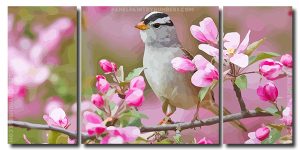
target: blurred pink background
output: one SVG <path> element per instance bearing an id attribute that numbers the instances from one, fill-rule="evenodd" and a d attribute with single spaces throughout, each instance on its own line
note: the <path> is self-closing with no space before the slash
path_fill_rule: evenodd
<path id="1" fill-rule="evenodd" d="M 83 7 L 82 16 L 82 100 L 89 100 L 95 85 L 95 74 L 102 74 L 98 65 L 98 61 L 103 58 L 116 62 L 119 65 L 124 65 L 125 73 L 126 74 L 134 68 L 141 67 L 143 55 L 144 45 L 140 38 L 139 31 L 133 27 L 147 14 L 152 11 L 162 11 L 168 14 L 171 18 L 176 27 L 178 36 L 183 46 L 194 54 L 199 53 L 207 57 L 208 56 L 198 49 L 199 42 L 191 36 L 190 29 L 189 29 L 191 25 L 199 25 L 199 22 L 206 17 L 211 17 L 218 27 L 219 15 L 219 11 L 218 7 L 142 7 Z M 143 113 L 144 113 L 150 118 L 142 121 L 145 126 L 156 125 L 164 116 L 161 108 L 162 104 L 153 93 L 149 86 L 148 86 L 145 92 L 145 99 L 144 104 L 138 109 Z M 185 142 L 192 142 L 194 137 L 198 140 L 204 137 L 211 139 L 215 143 L 219 143 L 219 124 L 214 124 L 216 125 L 206 126 L 201 128 L 185 130 L 182 132 Z M 172 120 L 177 122 L 191 121 L 195 110 L 186 110 L 178 109 L 172 116 Z M 201 109 L 199 113 L 201 120 L 215 115 L 205 110 Z M 215 96 L 218 102 L 218 87 L 216 87 Z M 170 133 L 175 134 L 172 131 Z"/>
<path id="2" fill-rule="evenodd" d="M 282 55 L 287 53 L 292 54 L 292 7 L 224 7 L 223 15 L 224 17 L 224 34 L 231 32 L 237 32 L 241 34 L 241 38 L 244 38 L 249 29 L 251 31 L 249 44 L 265 37 L 268 39 L 256 51 L 254 55 L 263 51 L 280 53 L 278 54 Z M 271 107 L 270 103 L 261 101 L 257 95 L 256 90 L 259 85 L 260 76 L 256 74 L 247 75 L 248 81 L 248 90 L 242 90 L 242 94 L 248 109 L 254 110 L 257 107 L 264 108 Z M 223 130 L 223 142 L 227 144 L 242 144 L 248 139 L 246 131 L 245 133 L 233 127 L 225 122 Z M 278 100 L 278 105 L 286 107 L 288 100 L 292 97 L 291 93 L 292 89 L 292 79 L 283 78 L 275 81 L 275 85 L 277 86 L 279 93 Z M 240 108 L 229 80 L 223 84 L 224 90 L 224 94 L 223 105 L 232 112 L 239 112 Z M 242 121 L 246 126 L 249 132 L 253 132 L 263 124 L 280 122 L 273 117 L 256 117 L 258 118 L 243 119 Z M 247 68 L 245 71 L 258 71 L 258 62 Z M 262 84 L 268 81 L 263 77 Z M 281 57 L 277 57 L 273 59 L 279 61 Z"/>

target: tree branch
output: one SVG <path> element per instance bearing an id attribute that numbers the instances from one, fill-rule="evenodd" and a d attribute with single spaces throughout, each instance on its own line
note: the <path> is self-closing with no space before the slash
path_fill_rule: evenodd
<path id="1" fill-rule="evenodd" d="M 37 124 L 26 122 L 10 120 L 8 120 L 8 125 L 11 126 L 23 128 L 27 128 L 28 130 L 30 129 L 47 130 L 56 131 L 67 135 L 71 138 L 77 138 L 77 133 L 75 132 L 70 131 L 60 127 L 48 126 L 50 125 Z"/>
<path id="2" fill-rule="evenodd" d="M 143 127 L 140 129 L 142 133 L 143 132 L 162 131 L 172 130 L 176 130 L 179 128 L 181 130 L 198 127 L 206 126 L 216 124 L 220 122 L 218 116 L 216 116 L 210 118 L 198 121 L 192 122 L 179 123 L 175 124 L 161 125 L 155 126 Z M 223 122 L 227 122 L 235 120 L 243 119 L 248 118 L 255 117 L 272 116 L 272 114 L 261 112 L 257 112 L 254 110 L 249 111 L 244 113 L 239 113 L 227 115 L 223 117 Z"/>
<path id="3" fill-rule="evenodd" d="M 233 82 L 235 81 L 232 81 L 232 84 L 237 98 L 240 105 L 241 113 L 246 113 L 247 111 L 246 106 L 242 97 L 241 91 L 239 87 Z"/>
<path id="4" fill-rule="evenodd" d="M 217 116 L 199 121 L 181 123 L 171 124 L 153 126 L 149 126 L 141 127 L 140 130 L 142 132 L 165 131 L 172 130 L 178 130 L 176 129 L 183 130 L 198 127 L 207 126 L 219 123 L 220 121 L 218 116 Z M 46 130 L 50 130 L 60 132 L 65 134 L 68 135 L 73 138 L 77 138 L 77 136 L 76 132 L 72 132 L 67 130 L 63 128 L 55 127 L 46 125 L 36 124 L 26 122 L 9 120 L 8 123 L 9 126 L 13 126 L 22 128 L 33 129 Z M 234 120 L 238 120 L 247 118 L 258 117 L 272 116 L 272 114 L 265 112 L 257 112 L 254 110 L 250 110 L 252 111 L 243 112 L 227 115 L 223 117 L 223 122 L 229 122 Z M 89 139 L 93 139 L 97 137 L 93 136 L 89 136 L 89 135 L 85 133 L 81 133 L 81 140 L 84 142 L 88 140 Z"/>

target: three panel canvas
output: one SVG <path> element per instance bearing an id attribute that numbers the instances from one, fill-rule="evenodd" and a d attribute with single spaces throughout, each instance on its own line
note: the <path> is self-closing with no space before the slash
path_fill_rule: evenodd
<path id="1" fill-rule="evenodd" d="M 80 9 L 80 21 L 75 7 L 9 7 L 8 26 L 8 57 L 9 83 L 8 87 L 9 117 L 9 144 L 15 144 L 104 144 L 271 144 L 293 144 L 293 80 L 292 7 L 224 7 L 222 11 L 217 7 L 107 7 L 85 6 Z"/>

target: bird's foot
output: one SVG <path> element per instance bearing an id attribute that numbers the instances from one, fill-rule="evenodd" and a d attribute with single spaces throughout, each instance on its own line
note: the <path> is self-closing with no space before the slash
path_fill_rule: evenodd
<path id="1" fill-rule="evenodd" d="M 166 124 L 174 124 L 174 123 L 169 116 L 167 116 L 163 118 L 159 123 L 159 125 Z"/>

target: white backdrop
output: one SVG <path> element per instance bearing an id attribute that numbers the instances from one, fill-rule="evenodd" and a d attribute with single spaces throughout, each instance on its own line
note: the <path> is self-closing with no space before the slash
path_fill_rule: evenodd
<path id="1" fill-rule="evenodd" d="M 12 147 L 7 144 L 7 83 L 7 6 L 77 6 L 78 10 L 82 6 L 219 6 L 220 10 L 224 6 L 293 6 L 295 13 L 295 20 L 296 29 L 295 31 L 296 39 L 294 40 L 297 49 L 299 45 L 299 40 L 297 35 L 299 35 L 299 31 L 296 27 L 299 27 L 299 16 L 298 12 L 300 8 L 300 0 L 5 0 L 1 0 L 0 3 L 0 49 L 0 98 L 1 102 L 0 111 L 0 145 L 1 149 L 20 149 L 25 147 Z M 178 148 L 186 148 L 181 146 L 179 147 L 175 145 L 171 147 L 165 147 L 167 146 L 160 147 L 156 146 L 130 147 L 126 146 L 114 147 L 105 146 L 99 147 L 85 147 L 84 145 L 80 145 L 77 147 L 72 146 L 68 147 L 65 146 L 61 148 L 68 149 L 106 149 L 139 149 L 143 148 L 154 149 L 165 149 L 163 150 Z M 300 116 L 299 115 L 299 111 L 297 109 L 300 105 L 298 101 L 298 97 L 297 93 L 299 92 L 298 85 L 300 81 L 296 79 L 296 96 L 295 103 L 296 117 Z M 299 148 L 299 129 L 296 127 L 300 125 L 299 119 L 296 118 L 295 121 L 296 129 L 296 133 L 295 137 L 296 141 L 295 147 L 293 149 Z M 241 148 L 249 149 L 255 148 L 256 149 L 262 149 L 266 150 L 270 149 L 279 148 L 281 149 L 285 147 L 275 145 L 271 147 L 266 146 L 254 147 L 250 146 L 244 147 Z M 242 149 L 239 147 L 229 147 L 225 145 L 220 146 L 222 147 L 197 147 L 195 146 L 187 148 L 193 149 L 205 148 L 214 149 L 224 149 L 235 148 Z M 295 60 L 296 61 L 296 74 L 298 74 L 299 61 Z M 47 149 L 56 149 L 61 147 L 46 146 Z M 39 149 L 45 147 L 34 147 L 30 146 L 29 149 L 35 148 Z M 299 54 L 297 51 L 295 54 Z"/>

